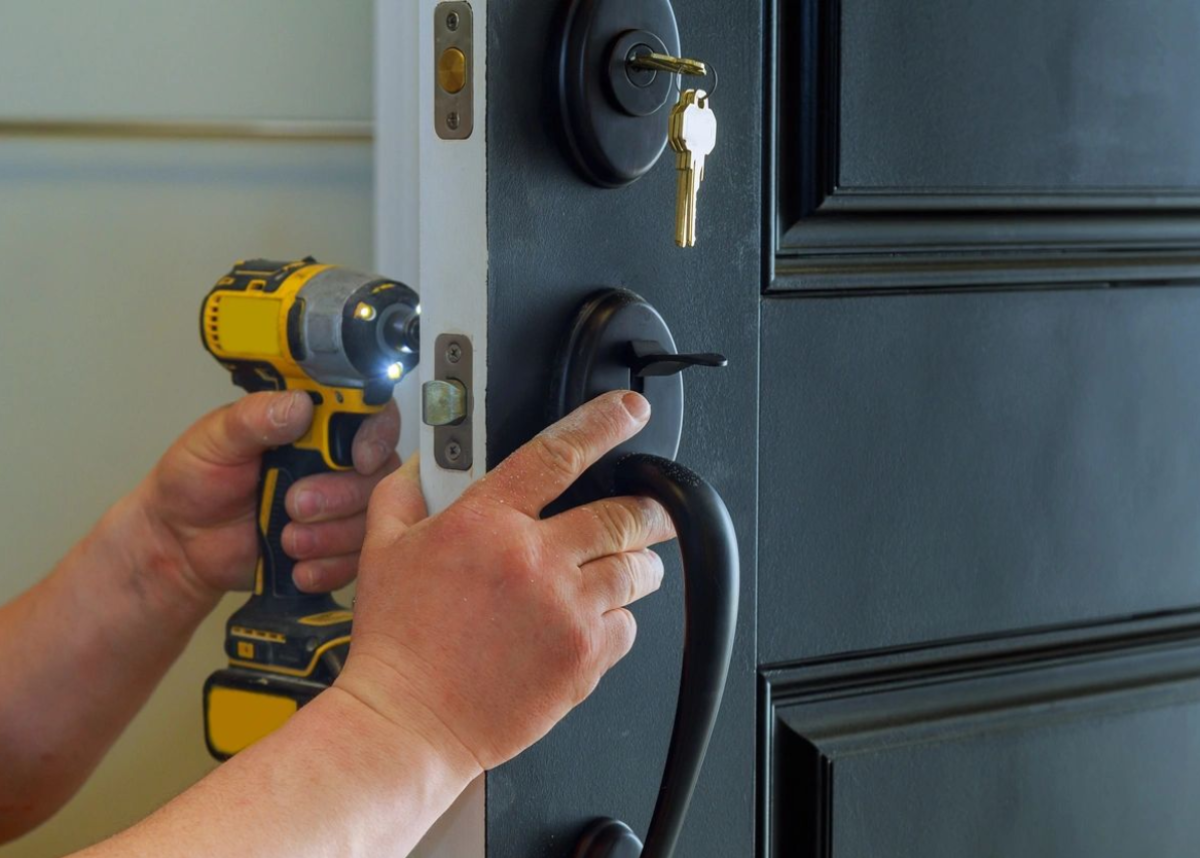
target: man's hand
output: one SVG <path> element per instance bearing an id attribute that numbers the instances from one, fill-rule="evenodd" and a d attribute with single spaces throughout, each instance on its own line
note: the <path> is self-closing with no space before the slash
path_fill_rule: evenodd
<path id="1" fill-rule="evenodd" d="M 188 592 L 213 595 L 251 587 L 258 551 L 256 534 L 257 490 L 261 455 L 268 449 L 298 440 L 309 429 L 313 404 L 304 391 L 250 394 L 204 417 L 187 430 L 167 452 L 134 494 L 141 518 L 148 526 L 154 560 L 146 565 L 176 578 Z M 354 471 L 313 476 L 296 482 L 288 492 L 285 505 L 294 522 L 283 530 L 283 548 L 298 562 L 293 573 L 299 588 L 309 591 L 331 590 L 349 583 L 355 573 L 365 530 L 367 500 L 377 483 L 400 465 L 394 450 L 399 434 L 399 414 L 394 403 L 365 421 L 356 436 L 352 450 Z"/>
<path id="2" fill-rule="evenodd" d="M 556 722 L 591 693 L 602 675 L 632 648 L 637 626 L 626 606 L 660 587 L 663 562 L 647 547 L 675 536 L 666 512 L 652 500 L 628 497 L 603 499 L 544 520 L 539 514 L 602 455 L 641 430 L 649 416 L 649 404 L 637 393 L 619 392 L 599 397 L 540 434 L 470 488 L 444 512 L 427 520 L 412 466 L 382 481 L 370 502 L 367 540 L 362 555 L 354 636 L 347 664 L 336 685 L 390 720 L 417 734 L 461 767 L 478 773 L 508 760 L 546 734 Z"/>
<path id="3" fill-rule="evenodd" d="M 311 424 L 312 404 L 306 393 L 255 393 L 206 416 L 188 429 L 133 492 L 120 499 L 45 579 L 0 610 L 0 694 L 18 705 L 0 706 L 0 842 L 18 836 L 46 819 L 73 794 L 140 707 L 224 591 L 250 587 L 257 558 L 257 488 L 262 454 L 269 448 L 298 440 Z M 354 472 L 311 476 L 292 485 L 285 503 L 297 522 L 285 529 L 283 547 L 300 560 L 294 571 L 302 589 L 336 588 L 352 577 L 363 538 L 367 500 L 376 484 L 399 465 L 394 453 L 400 419 L 394 405 L 364 422 L 353 443 Z"/>

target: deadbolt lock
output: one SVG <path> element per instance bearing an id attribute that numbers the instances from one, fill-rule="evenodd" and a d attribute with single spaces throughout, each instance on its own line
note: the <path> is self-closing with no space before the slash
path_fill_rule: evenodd
<path id="1" fill-rule="evenodd" d="M 591 183 L 608 188 L 622 187 L 645 175 L 666 149 L 670 127 L 667 106 L 677 101 L 677 81 L 681 75 L 706 75 L 709 71 L 706 63 L 681 57 L 679 32 L 671 0 L 569 0 L 561 29 L 550 53 L 551 75 L 557 86 L 557 102 L 566 152 L 578 171 Z"/>
<path id="2" fill-rule="evenodd" d="M 435 130 L 439 137 L 446 140 L 461 140 L 471 137 L 474 123 L 473 101 L 473 18 L 470 4 L 461 0 L 448 0 L 437 5 L 434 10 L 434 42 L 435 72 L 434 94 Z"/>

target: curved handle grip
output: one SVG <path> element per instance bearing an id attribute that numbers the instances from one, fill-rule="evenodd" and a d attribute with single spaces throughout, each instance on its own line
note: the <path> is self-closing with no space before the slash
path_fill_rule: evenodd
<path id="1" fill-rule="evenodd" d="M 739 590 L 739 564 L 736 537 L 728 511 L 716 490 L 691 470 L 671 460 L 643 454 L 625 456 L 617 463 L 615 480 L 619 493 L 651 496 L 665 507 L 676 527 L 683 565 L 685 594 L 685 624 L 683 660 L 678 701 L 661 787 L 644 848 L 627 826 L 611 818 L 593 821 L 576 845 L 574 858 L 669 858 L 674 851 L 716 721 L 731 660 L 735 632 Z"/>

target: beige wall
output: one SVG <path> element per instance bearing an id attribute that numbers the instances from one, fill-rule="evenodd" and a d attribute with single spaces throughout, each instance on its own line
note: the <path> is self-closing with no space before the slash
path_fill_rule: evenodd
<path id="1" fill-rule="evenodd" d="M 306 254 L 368 268 L 371 264 L 371 150 L 365 145 L 170 143 L 20 140 L 0 138 L 0 472 L 0 602 L 35 582 L 112 501 L 133 485 L 177 433 L 200 414 L 236 395 L 227 376 L 199 345 L 196 318 L 202 295 L 235 259 L 255 255 L 290 257 Z M 371 0 L 209 0 L 188 4 L 127 0 L 40 0 L 5 6 L 0 34 L 0 118 L 22 116 L 275 117 L 367 120 L 371 111 Z M 223 618 L 240 599 L 231 599 L 200 629 L 191 646 L 88 785 L 65 810 L 39 831 L 0 850 L 4 858 L 62 855 L 140 818 L 210 769 L 201 734 L 200 687 L 207 673 L 220 665 Z"/>

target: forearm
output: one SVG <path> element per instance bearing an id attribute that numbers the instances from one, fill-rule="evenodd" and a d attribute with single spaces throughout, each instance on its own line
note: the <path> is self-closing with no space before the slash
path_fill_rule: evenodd
<path id="1" fill-rule="evenodd" d="M 405 856 L 480 769 L 457 749 L 442 748 L 414 725 L 391 722 L 335 686 L 300 711 L 281 729 L 243 752 L 138 825 L 80 854 L 76 858 L 135 858 L 139 856 L 194 858 L 303 858 L 307 856 Z"/>
<path id="2" fill-rule="evenodd" d="M 117 503 L 43 581 L 0 610 L 0 662 L 3 666 L 0 697 L 0 843 L 25 832 L 52 814 L 73 794 L 142 705 L 216 600 L 216 594 L 185 585 L 177 573 L 171 545 L 132 495 Z"/>

